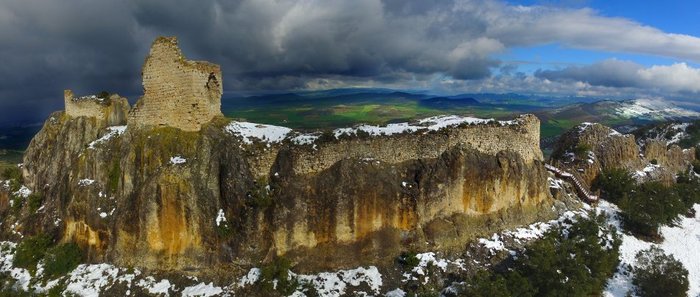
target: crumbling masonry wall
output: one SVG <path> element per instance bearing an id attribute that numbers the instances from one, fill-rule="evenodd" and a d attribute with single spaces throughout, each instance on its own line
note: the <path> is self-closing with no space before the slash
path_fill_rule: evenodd
<path id="1" fill-rule="evenodd" d="M 462 145 L 473 148 L 482 153 L 489 155 L 495 155 L 502 151 L 509 151 L 514 152 L 521 156 L 525 162 L 530 163 L 544 160 L 539 144 L 540 134 L 540 121 L 536 116 L 527 114 L 515 119 L 512 124 L 501 124 L 497 123 L 468 125 L 431 133 L 421 132 L 379 137 L 342 139 L 338 141 L 320 144 L 315 149 L 307 146 L 291 146 L 286 149 L 293 151 L 289 156 L 295 174 L 313 174 L 327 169 L 339 161 L 346 158 L 369 159 L 394 164 L 424 158 L 436 158 L 446 151 L 457 146 Z M 264 152 L 256 153 L 252 161 L 254 165 L 252 170 L 256 176 L 263 176 L 269 173 L 275 161 L 279 147 L 271 147 Z"/>
<path id="2" fill-rule="evenodd" d="M 94 118 L 108 126 L 122 125 L 126 124 L 127 118 L 130 108 L 128 100 L 116 94 L 111 95 L 107 98 L 100 98 L 94 96 L 75 97 L 74 93 L 70 90 L 64 90 L 64 96 L 65 112 L 67 116 L 74 117 L 89 117 Z"/>
<path id="3" fill-rule="evenodd" d="M 144 95 L 136 104 L 129 116 L 129 125 L 138 127 L 151 126 L 168 126 L 178 128 L 185 131 L 199 131 L 202 125 L 208 122 L 214 117 L 222 115 L 220 110 L 222 90 L 222 77 L 219 65 L 198 61 L 190 61 L 185 59 L 179 48 L 175 37 L 159 37 L 154 42 L 142 70 L 143 79 Z"/>

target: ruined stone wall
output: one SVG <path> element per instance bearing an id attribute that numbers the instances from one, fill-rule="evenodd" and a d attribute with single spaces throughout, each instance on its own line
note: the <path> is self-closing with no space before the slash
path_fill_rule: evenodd
<path id="1" fill-rule="evenodd" d="M 524 115 L 515 120 L 515 124 L 510 125 L 490 124 L 483 124 L 460 127 L 443 131 L 439 131 L 424 133 L 410 133 L 386 137 L 374 137 L 366 139 L 352 139 L 319 145 L 316 150 L 307 149 L 294 154 L 294 174 L 308 174 L 325 170 L 340 160 L 347 158 L 368 158 L 387 163 L 396 163 L 423 158 L 436 158 L 445 151 L 458 145 L 466 145 L 492 157 L 501 151 L 511 151 L 520 155 L 526 162 L 530 163 L 534 160 L 542 161 L 543 157 L 539 146 L 540 126 L 539 119 L 533 115 Z M 263 168 L 258 172 L 267 172 Z"/>
<path id="2" fill-rule="evenodd" d="M 81 99 L 75 98 L 74 93 L 70 90 L 64 90 L 64 96 L 65 110 L 67 115 L 74 117 L 82 117 L 80 116 L 101 118 L 103 114 L 103 107 L 97 100 L 87 99 Z"/>
<path id="3" fill-rule="evenodd" d="M 222 79 L 220 66 L 206 62 L 186 60 L 177 45 L 176 37 L 160 37 L 154 41 L 142 70 L 143 79 L 144 95 L 137 103 L 129 116 L 129 124 L 135 126 L 168 126 L 177 128 L 187 131 L 197 131 L 201 129 L 202 124 L 206 123 L 216 116 L 222 115 L 220 110 L 222 90 Z"/>
<path id="4" fill-rule="evenodd" d="M 64 102 L 66 115 L 73 117 L 86 117 L 95 118 L 103 125 L 110 126 L 126 124 L 127 118 L 130 108 L 130 106 L 127 99 L 114 94 L 106 98 L 99 98 L 95 96 L 75 97 L 74 93 L 70 90 L 64 90 Z"/>

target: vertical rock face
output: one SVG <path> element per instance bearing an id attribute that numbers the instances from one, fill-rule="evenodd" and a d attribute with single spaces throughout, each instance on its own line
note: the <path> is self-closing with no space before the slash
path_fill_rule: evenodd
<path id="1" fill-rule="evenodd" d="M 212 118 L 222 115 L 220 110 L 222 90 L 222 74 L 219 66 L 206 62 L 186 60 L 180 51 L 175 37 L 160 37 L 154 41 L 142 70 L 143 79 L 144 95 L 137 103 L 129 116 L 129 123 L 133 126 L 165 126 L 174 127 L 186 131 L 197 131 L 201 129 L 202 124 L 209 122 Z"/>
<path id="2" fill-rule="evenodd" d="M 449 250 L 461 248 L 471 238 L 550 216 L 552 203 L 539 145 L 539 119 L 528 115 L 509 122 L 477 121 L 416 126 L 409 132 L 378 136 L 353 136 L 318 138 L 302 145 L 293 141 L 298 132 L 291 131 L 276 142 L 252 125 L 249 132 L 260 137 L 252 140 L 231 131 L 229 121 L 218 117 L 221 91 L 219 66 L 183 60 L 174 39 L 158 38 L 144 67 L 145 94 L 129 115 L 127 126 L 107 127 L 97 113 L 83 113 L 67 105 L 67 112 L 55 112 L 32 141 L 25 156 L 25 184 L 44 196 L 42 212 L 31 213 L 28 208 L 0 217 L 2 237 L 15 236 L 6 227 L 18 222 L 24 234 L 46 232 L 64 241 L 78 242 L 88 253 L 90 261 L 107 261 L 152 269 L 203 271 L 215 266 L 233 264 L 254 265 L 279 254 L 301 264 L 299 271 L 353 266 L 389 261 L 405 250 Z M 0 208 L 6 199 L 0 194 Z"/>

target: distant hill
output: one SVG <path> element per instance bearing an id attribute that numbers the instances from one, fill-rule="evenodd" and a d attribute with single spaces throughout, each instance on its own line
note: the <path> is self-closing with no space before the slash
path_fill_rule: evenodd
<path id="1" fill-rule="evenodd" d="M 645 125 L 657 122 L 674 121 L 688 121 L 700 118 L 700 113 L 680 107 L 668 101 L 657 99 L 635 99 L 633 100 L 619 101 L 605 100 L 592 103 L 578 103 L 563 107 L 551 109 L 544 109 L 534 113 L 542 120 L 542 134 L 543 138 L 556 136 L 582 122 L 592 122 L 601 123 L 615 128 L 624 132 L 628 132 Z"/>
<path id="2" fill-rule="evenodd" d="M 456 97 L 458 98 L 450 97 L 433 97 L 420 100 L 419 103 L 422 106 L 439 109 L 444 109 L 461 108 L 467 106 L 472 106 L 481 104 L 476 99 L 468 97 Z"/>

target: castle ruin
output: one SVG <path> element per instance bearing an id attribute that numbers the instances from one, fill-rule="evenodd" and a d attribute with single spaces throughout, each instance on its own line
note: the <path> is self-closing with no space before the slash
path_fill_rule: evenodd
<path id="1" fill-rule="evenodd" d="M 105 125 L 109 126 L 122 125 L 126 124 L 127 118 L 130 108 L 129 104 L 126 98 L 121 97 L 117 94 L 113 94 L 103 98 L 94 95 L 88 96 L 76 97 L 71 90 L 64 90 L 64 97 L 65 111 L 66 115 L 73 117 L 91 117 L 104 122 Z"/>
<path id="2" fill-rule="evenodd" d="M 64 90 L 65 110 L 67 115 L 74 117 L 92 117 L 101 120 L 106 119 L 108 125 L 122 125 L 127 124 L 131 127 L 153 127 L 166 126 L 173 127 L 186 131 L 199 131 L 202 125 L 210 121 L 217 116 L 221 116 L 222 76 L 219 65 L 201 61 L 189 61 L 182 54 L 175 37 L 158 37 L 153 43 L 142 70 L 144 94 L 131 110 L 126 99 L 113 95 L 108 98 L 100 98 L 94 96 L 75 97 L 71 90 Z"/>
<path id="3" fill-rule="evenodd" d="M 137 102 L 129 115 L 129 126 L 141 127 L 148 126 L 168 126 L 178 128 L 185 131 L 199 131 L 202 125 L 221 115 L 222 75 L 219 65 L 206 62 L 186 60 L 179 49 L 176 37 L 158 37 L 153 43 L 142 70 L 144 93 L 143 97 Z"/>

